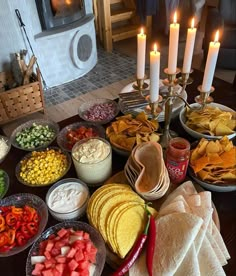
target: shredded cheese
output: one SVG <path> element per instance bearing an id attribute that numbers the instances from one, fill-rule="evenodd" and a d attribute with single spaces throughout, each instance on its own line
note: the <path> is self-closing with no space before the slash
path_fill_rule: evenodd
<path id="1" fill-rule="evenodd" d="M 5 140 L 0 138 L 0 159 L 2 159 L 6 154 L 8 150 L 8 146 Z"/>

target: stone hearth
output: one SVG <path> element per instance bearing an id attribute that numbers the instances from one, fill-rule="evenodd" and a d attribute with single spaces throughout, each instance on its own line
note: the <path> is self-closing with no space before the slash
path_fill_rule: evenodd
<path id="1" fill-rule="evenodd" d="M 43 31 L 40 23 L 35 1 L 20 0 L 20 4 L 18 0 L 1 0 L 0 7 L 0 19 L 2 25 L 0 31 L 0 46 L 1 50 L 0 57 L 0 71 L 5 71 L 10 69 L 11 54 L 18 52 L 22 49 L 28 49 L 28 59 L 32 54 L 30 48 L 22 28 L 20 26 L 14 10 L 19 9 L 22 19 L 25 24 L 25 28 L 39 65 L 41 72 L 48 87 L 56 86 L 73 80 L 83 76 L 91 70 L 96 65 L 97 61 L 96 35 L 95 33 L 92 0 L 85 0 L 86 17 L 73 23 L 60 28 L 51 29 L 47 31 Z"/>

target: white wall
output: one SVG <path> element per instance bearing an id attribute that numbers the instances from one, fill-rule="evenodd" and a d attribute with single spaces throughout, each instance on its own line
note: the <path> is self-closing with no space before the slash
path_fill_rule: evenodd
<path id="1" fill-rule="evenodd" d="M 90 22 L 82 26 L 75 27 L 69 32 L 59 35 L 45 36 L 42 38 L 37 38 L 38 34 L 42 33 L 41 25 L 39 19 L 36 4 L 34 0 L 0 0 L 0 7 L 0 71 L 5 71 L 10 69 L 11 55 L 23 49 L 28 49 L 28 60 L 32 54 L 24 32 L 22 27 L 20 27 L 18 19 L 15 13 L 15 9 L 19 9 L 23 21 L 25 25 L 25 29 L 34 52 L 41 71 L 48 86 L 55 86 L 72 80 L 82 76 L 94 67 L 97 61 L 96 36 L 94 26 L 94 22 Z M 69 50 L 72 44 L 71 40 L 74 35 L 83 30 L 88 30 L 93 42 L 93 49 L 92 54 L 93 56 L 83 68 L 79 68 L 73 65 L 72 58 Z M 93 13 L 92 0 L 85 0 L 86 8 L 86 13 Z M 66 67 L 66 74 L 64 74 L 65 70 Z"/>

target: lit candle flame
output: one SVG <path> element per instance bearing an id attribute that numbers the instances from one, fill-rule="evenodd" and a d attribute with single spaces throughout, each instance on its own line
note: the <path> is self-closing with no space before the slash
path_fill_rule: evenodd
<path id="1" fill-rule="evenodd" d="M 143 35 L 144 35 L 144 31 L 142 27 L 141 30 L 140 34 Z"/>
<path id="2" fill-rule="evenodd" d="M 214 41 L 215 43 L 218 42 L 219 38 L 219 31 L 218 29 L 215 35 L 215 40 Z"/>
<path id="3" fill-rule="evenodd" d="M 157 44 L 155 43 L 153 48 L 155 53 L 156 51 L 157 53 Z"/>
<path id="4" fill-rule="evenodd" d="M 191 27 L 193 30 L 194 27 L 194 22 L 195 24 L 194 19 L 193 17 L 191 23 Z"/>
<path id="5" fill-rule="evenodd" d="M 175 11 L 174 16 L 173 22 L 176 23 L 177 23 L 177 13 Z"/>

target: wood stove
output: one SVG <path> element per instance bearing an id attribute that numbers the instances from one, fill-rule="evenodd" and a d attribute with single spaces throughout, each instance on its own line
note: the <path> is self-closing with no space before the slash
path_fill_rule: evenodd
<path id="1" fill-rule="evenodd" d="M 36 3 L 39 16 L 41 24 L 43 30 L 48 30 L 52 28 L 60 27 L 74 22 L 78 20 L 83 19 L 86 15 L 86 10 L 84 4 L 84 0 L 36 0 Z"/>

